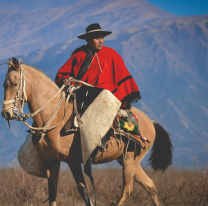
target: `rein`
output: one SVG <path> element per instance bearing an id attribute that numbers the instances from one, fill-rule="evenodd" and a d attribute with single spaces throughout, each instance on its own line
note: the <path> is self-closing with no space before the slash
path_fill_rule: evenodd
<path id="1" fill-rule="evenodd" d="M 65 86 L 64 84 L 61 89 L 42 107 L 35 112 L 33 113 L 22 115 L 21 114 L 22 118 L 21 117 L 19 121 L 23 121 L 24 124 L 31 129 L 30 133 L 38 132 L 41 133 L 45 133 L 53 129 L 54 129 L 60 125 L 63 121 L 65 117 L 66 111 L 66 106 L 68 101 L 69 101 L 70 96 L 69 94 L 65 100 L 64 113 L 64 115 L 61 121 L 57 124 L 49 127 L 48 125 L 50 125 L 54 118 L 57 113 L 58 109 L 59 109 L 62 102 L 64 98 L 64 95 L 65 91 L 63 90 Z M 34 117 L 48 105 L 61 91 L 61 96 L 59 101 L 56 107 L 51 116 L 44 126 L 45 127 L 34 127 L 28 124 L 26 121 L 27 118 L 32 117 L 32 118 Z"/>
<path id="2" fill-rule="evenodd" d="M 10 62 L 5 62 L 7 63 L 1 63 L 0 65 L 8 64 Z"/>
<path id="3" fill-rule="evenodd" d="M 56 127 L 58 127 L 63 121 L 65 117 L 65 114 L 66 114 L 66 106 L 68 101 L 69 101 L 69 99 L 71 96 L 74 96 L 74 107 L 75 107 L 75 112 L 79 122 L 82 123 L 81 119 L 80 118 L 79 114 L 78 114 L 77 105 L 76 105 L 76 94 L 74 92 L 77 89 L 74 86 L 69 86 L 72 82 L 75 82 L 75 83 L 81 83 L 87 85 L 87 86 L 95 87 L 87 83 L 80 80 L 77 80 L 72 77 L 68 79 L 68 83 L 69 85 L 66 85 L 64 84 L 62 86 L 59 90 L 44 106 L 42 106 L 40 109 L 37 110 L 37 111 L 29 114 L 23 114 L 21 115 L 21 118 L 18 119 L 18 121 L 23 121 L 24 124 L 31 129 L 36 131 L 38 131 L 42 133 L 45 133 L 51 130 L 56 128 Z M 42 111 L 54 98 L 57 97 L 60 92 L 62 92 L 62 94 L 58 103 L 54 111 L 49 119 L 47 122 L 44 127 L 34 127 L 28 124 L 26 121 L 27 118 L 32 117 L 32 118 L 35 117 L 39 112 Z M 61 108 L 59 107 L 63 99 L 63 94 L 66 93 L 67 96 L 67 98 L 65 99 L 65 106 L 64 106 L 64 115 L 62 119 L 59 123 L 53 126 L 50 127 L 47 127 L 47 125 L 50 125 L 50 124 L 55 116 L 54 114 L 56 114 L 56 111 L 58 111 L 59 108 Z M 69 86 L 69 87 L 67 91 L 64 90 L 65 87 Z"/>

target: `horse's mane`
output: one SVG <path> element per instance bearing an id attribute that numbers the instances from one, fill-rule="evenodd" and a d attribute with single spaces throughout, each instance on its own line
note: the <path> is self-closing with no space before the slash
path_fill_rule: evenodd
<path id="1" fill-rule="evenodd" d="M 38 68 L 35 67 L 27 64 L 23 64 L 41 73 L 54 84 L 56 85 L 54 81 L 43 71 Z"/>

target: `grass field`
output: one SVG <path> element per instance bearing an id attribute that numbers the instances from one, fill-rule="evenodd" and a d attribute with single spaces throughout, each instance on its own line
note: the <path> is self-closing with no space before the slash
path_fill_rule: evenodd
<path id="1" fill-rule="evenodd" d="M 146 168 L 145 170 L 148 175 L 153 179 L 157 189 L 160 202 L 164 206 L 208 206 L 208 169 L 192 169 L 170 168 L 163 174 L 159 173 L 155 173 L 155 175 L 151 169 Z M 18 167 L 12 167 L 10 168 L 4 168 L 0 169 L 0 206 L 41 206 L 48 205 L 48 202 L 42 203 L 48 198 L 47 181 L 46 179 L 34 177 L 25 173 L 23 170 Z M 117 167 L 115 168 L 107 167 L 103 169 L 94 169 L 93 172 L 95 180 L 95 184 L 97 193 L 97 205 L 100 206 L 110 205 L 118 201 L 122 191 L 122 169 Z M 66 170 L 61 170 L 59 178 L 57 202 L 58 206 L 84 206 L 84 203 L 78 192 L 75 182 L 70 171 L 65 169 Z M 152 206 L 151 198 L 141 186 L 135 182 L 134 185 L 134 191 L 125 205 L 132 206 L 140 205 L 143 206 Z M 87 180 L 89 187 L 90 193 L 92 196 L 92 201 L 94 201 L 93 196 L 92 186 Z"/>

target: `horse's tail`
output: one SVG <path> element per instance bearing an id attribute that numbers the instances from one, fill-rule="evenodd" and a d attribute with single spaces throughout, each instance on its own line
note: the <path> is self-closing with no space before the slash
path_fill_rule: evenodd
<path id="1" fill-rule="evenodd" d="M 154 121 L 153 122 L 156 132 L 156 136 L 151 152 L 150 156 L 148 160 L 150 165 L 154 170 L 155 171 L 161 170 L 163 173 L 167 168 L 167 167 L 171 165 L 172 163 L 172 158 L 173 148 L 169 133 L 158 123 Z"/>

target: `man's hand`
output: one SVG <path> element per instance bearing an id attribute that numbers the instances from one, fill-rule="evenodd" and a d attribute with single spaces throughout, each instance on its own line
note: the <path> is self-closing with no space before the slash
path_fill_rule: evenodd
<path id="1" fill-rule="evenodd" d="M 68 79 L 64 79 L 63 82 L 64 84 L 68 86 L 72 84 L 71 83 L 70 78 L 66 78 Z"/>

